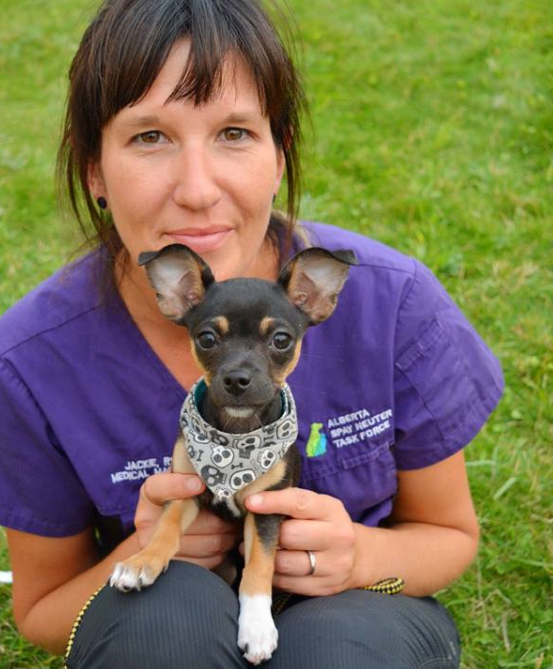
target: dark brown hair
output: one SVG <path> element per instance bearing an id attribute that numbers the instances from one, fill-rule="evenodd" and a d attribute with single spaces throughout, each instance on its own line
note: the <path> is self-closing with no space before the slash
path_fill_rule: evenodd
<path id="1" fill-rule="evenodd" d="M 70 205 L 88 242 L 106 247 L 112 262 L 123 245 L 108 213 L 99 209 L 88 190 L 88 168 L 100 160 L 102 129 L 121 109 L 138 101 L 146 95 L 176 42 L 184 38 L 191 39 L 190 54 L 181 78 L 169 100 L 188 99 L 197 105 L 207 102 L 220 86 L 224 62 L 229 54 L 240 56 L 251 70 L 264 114 L 269 118 L 275 144 L 284 153 L 287 182 L 287 216 L 272 215 L 270 231 L 273 235 L 284 222 L 284 239 L 289 244 L 298 212 L 300 176 L 299 151 L 301 114 L 305 109 L 305 96 L 292 60 L 267 13 L 256 0 L 106 0 L 85 32 L 69 72 L 69 90 L 63 137 L 58 154 L 58 183 L 65 186 Z"/>

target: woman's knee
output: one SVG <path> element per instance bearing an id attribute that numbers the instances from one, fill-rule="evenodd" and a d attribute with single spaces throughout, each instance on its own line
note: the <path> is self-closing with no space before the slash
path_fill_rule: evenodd
<path id="1" fill-rule="evenodd" d="M 231 588 L 215 574 L 193 564 L 173 561 L 167 571 L 155 584 L 140 592 L 122 593 L 110 587 L 103 588 L 93 600 L 86 611 L 76 632 L 67 661 L 67 669 L 172 669 L 176 666 L 196 669 L 244 667 L 236 642 L 237 632 L 238 600 Z"/>
<path id="2" fill-rule="evenodd" d="M 432 661 L 435 669 L 457 669 L 460 655 L 457 629 L 444 608 L 436 600 L 382 595 L 360 591 L 350 591 L 333 597 L 313 598 L 300 602 L 284 612 L 277 620 L 279 635 L 279 647 L 270 665 L 271 669 L 282 668 L 322 669 L 345 665 L 350 669 L 412 669 L 424 666 Z"/>

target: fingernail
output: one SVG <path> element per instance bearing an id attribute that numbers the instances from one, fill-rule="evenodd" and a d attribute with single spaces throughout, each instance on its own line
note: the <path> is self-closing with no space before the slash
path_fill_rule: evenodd
<path id="1" fill-rule="evenodd" d="M 256 507 L 261 506 L 261 505 L 263 501 L 263 496 L 259 494 L 255 494 L 249 497 L 248 498 L 248 505 L 251 507 Z"/>
<path id="2" fill-rule="evenodd" d="M 202 486 L 201 482 L 199 478 L 195 476 L 190 476 L 186 481 L 185 486 L 189 492 L 195 492 L 195 493 L 199 492 Z"/>

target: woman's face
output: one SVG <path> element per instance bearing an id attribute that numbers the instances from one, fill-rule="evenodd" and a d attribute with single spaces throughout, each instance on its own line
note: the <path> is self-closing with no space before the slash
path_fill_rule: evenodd
<path id="1" fill-rule="evenodd" d="M 274 144 L 269 119 L 262 114 L 258 96 L 247 66 L 238 60 L 224 69 L 222 89 L 206 105 L 196 107 L 189 100 L 166 101 L 180 79 L 188 54 L 188 41 L 182 41 L 176 45 L 146 96 L 137 103 L 122 110 L 103 128 L 101 162 L 90 170 L 90 188 L 94 197 L 105 196 L 115 225 L 135 268 L 139 252 L 157 250 L 169 244 L 180 243 L 189 246 L 206 260 L 219 280 L 237 276 L 265 276 L 267 272 L 264 242 L 270 216 L 272 200 L 280 185 L 284 166 L 283 154 Z"/>

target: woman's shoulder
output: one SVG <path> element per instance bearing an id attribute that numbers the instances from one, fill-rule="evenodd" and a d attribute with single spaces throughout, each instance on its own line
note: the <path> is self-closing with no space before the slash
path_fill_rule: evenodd
<path id="1" fill-rule="evenodd" d="M 385 244 L 362 234 L 332 225 L 314 222 L 302 222 L 301 227 L 307 234 L 310 244 L 331 250 L 349 249 L 355 252 L 358 263 L 362 267 L 369 267 L 403 273 L 408 276 L 413 276 L 416 271 L 416 260 Z"/>
<path id="2" fill-rule="evenodd" d="M 19 346 L 44 334 L 61 329 L 68 324 L 77 321 L 82 317 L 98 308 L 101 303 L 99 290 L 100 260 L 98 252 L 92 252 L 60 269 L 41 283 L 7 310 L 0 318 L 0 357 Z"/>
<path id="3" fill-rule="evenodd" d="M 378 304 L 379 314 L 384 310 L 392 317 L 397 318 L 399 308 L 417 285 L 424 284 L 423 292 L 434 292 L 436 286 L 429 284 L 428 278 L 431 277 L 432 284 L 435 280 L 431 272 L 419 261 L 383 243 L 359 233 L 327 224 L 308 222 L 302 223 L 302 227 L 311 246 L 318 246 L 331 250 L 345 249 L 353 251 L 358 263 L 350 272 L 341 300 L 346 301 L 350 298 L 363 300 L 369 295 Z"/>
<path id="4" fill-rule="evenodd" d="M 362 457 L 384 441 L 393 440 L 395 461 L 399 469 L 415 469 L 428 466 L 451 455 L 472 440 L 498 402 L 503 388 L 503 378 L 499 362 L 433 273 L 419 261 L 361 235 L 327 225 L 307 224 L 312 244 L 330 249 L 348 248 L 356 253 L 360 265 L 351 269 L 332 319 L 315 329 L 298 365 L 297 387 L 310 389 L 302 408 L 327 428 L 325 432 L 331 444 L 335 435 L 338 440 L 334 447 L 349 458 L 343 468 L 351 466 L 352 454 Z M 364 427 L 360 415 L 382 418 L 382 433 L 373 433 L 372 426 Z M 317 396 L 313 389 L 321 387 L 321 408 L 314 406 Z M 324 408 L 332 403 L 332 408 L 324 413 Z M 362 446 L 371 446 L 368 452 Z"/>

